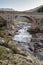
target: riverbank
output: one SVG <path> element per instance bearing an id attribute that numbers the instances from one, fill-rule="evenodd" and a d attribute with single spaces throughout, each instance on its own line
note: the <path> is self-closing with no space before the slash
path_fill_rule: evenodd
<path id="1" fill-rule="evenodd" d="M 42 65 L 43 64 L 43 60 L 40 60 L 42 59 L 43 59 L 43 57 L 40 59 L 40 57 L 42 57 L 38 54 L 43 54 L 38 52 L 39 51 L 43 51 L 42 44 L 38 43 L 36 44 L 37 48 L 38 55 L 37 57 L 36 50 L 34 52 L 35 47 L 36 48 L 34 44 L 36 43 L 32 43 L 31 40 L 32 36 L 30 32 L 27 32 L 27 28 L 31 28 L 30 27 L 28 23 L 19 24 L 19 26 L 15 24 L 15 25 L 10 23 L 11 25 L 9 29 L 6 25 L 1 27 L 0 28 L 0 65 L 7 65 L 5 64 L 10 65 Z M 15 39 L 16 37 L 16 41 Z M 3 23 L 2 22 L 2 24 L 3 24 Z M 9 26 L 9 23 L 8 24 Z M 0 25 L 1 25 L 1 24 L 0 23 Z M 24 24 L 25 24 L 25 25 L 24 26 Z M 32 41 L 33 41 L 33 40 L 32 39 Z M 38 56 L 39 56 L 39 57 L 38 58 Z"/>

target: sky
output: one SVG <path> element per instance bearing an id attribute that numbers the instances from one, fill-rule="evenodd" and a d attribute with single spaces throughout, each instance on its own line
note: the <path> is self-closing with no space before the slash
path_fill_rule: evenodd
<path id="1" fill-rule="evenodd" d="M 21 11 L 32 9 L 41 5 L 43 5 L 43 0 L 0 0 L 0 8 L 13 8 L 14 10 Z"/>

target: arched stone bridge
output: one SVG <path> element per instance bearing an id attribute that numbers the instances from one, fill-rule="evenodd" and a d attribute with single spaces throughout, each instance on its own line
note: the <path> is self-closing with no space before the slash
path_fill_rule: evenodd
<path id="1" fill-rule="evenodd" d="M 33 28 L 36 27 L 36 20 L 32 17 L 21 15 L 17 15 L 16 14 L 15 19 L 19 17 L 21 17 L 28 19 L 28 23 L 31 23 L 31 25 Z M 20 19 L 21 18 L 19 18 L 19 19 Z M 26 22 L 27 22 L 27 21 L 26 20 Z"/>
<path id="2" fill-rule="evenodd" d="M 36 26 L 41 18 L 43 18 L 43 13 L 32 13 L 26 12 L 22 12 L 10 11 L 0 11 L 0 16 L 2 17 L 9 22 L 13 21 L 14 19 L 15 21 L 16 16 L 22 16 L 26 17 L 31 20 L 31 22 L 33 26 L 33 27 L 37 27 Z"/>

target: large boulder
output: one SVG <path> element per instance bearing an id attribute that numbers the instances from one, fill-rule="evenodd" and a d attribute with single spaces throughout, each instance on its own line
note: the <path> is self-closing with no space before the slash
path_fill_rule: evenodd
<path id="1" fill-rule="evenodd" d="M 29 28 L 27 31 L 31 33 L 35 33 L 40 32 L 40 30 L 37 26 L 36 28 L 32 29 L 34 28 Z"/>

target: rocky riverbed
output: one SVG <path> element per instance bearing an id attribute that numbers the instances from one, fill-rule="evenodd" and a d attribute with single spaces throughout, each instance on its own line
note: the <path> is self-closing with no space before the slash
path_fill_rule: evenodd
<path id="1" fill-rule="evenodd" d="M 14 25 L 14 24 L 11 24 L 11 27 L 8 28 L 6 25 L 5 26 L 1 26 L 1 24 L 0 24 L 0 65 L 43 65 L 43 36 L 42 36 L 43 34 L 42 33 L 34 33 L 34 35 L 32 33 L 30 33 L 30 31 L 26 31 L 31 28 L 31 24 L 26 22 L 24 23 L 24 22 L 23 23 L 18 23 Z M 39 37 L 42 38 L 40 41 Z M 4 22 L 2 22 L 2 25 Z M 9 25 L 9 24 L 8 24 Z M 38 38 L 38 39 L 37 38 Z M 38 40 L 38 41 L 37 40 Z M 37 42 L 36 42 L 37 41 Z"/>

